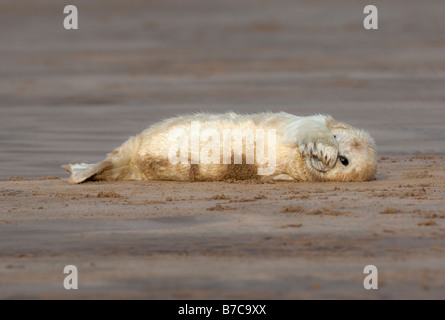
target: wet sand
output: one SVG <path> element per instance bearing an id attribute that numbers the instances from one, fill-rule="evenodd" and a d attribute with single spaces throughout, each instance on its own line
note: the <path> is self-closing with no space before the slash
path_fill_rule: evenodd
<path id="1" fill-rule="evenodd" d="M 445 74 L 444 1 L 430 1 L 420 8 L 417 1 L 375 1 L 380 13 L 379 31 L 365 31 L 362 26 L 363 5 L 352 0 L 320 5 L 306 1 L 225 1 L 211 4 L 207 1 L 108 1 L 106 10 L 97 3 L 78 1 L 80 30 L 64 31 L 61 3 L 46 0 L 25 5 L 12 1 L 0 1 L 0 38 L 4 44 L 0 50 L 0 298 L 64 298 L 233 299 L 362 298 L 366 299 L 445 298 L 445 124 Z M 227 112 L 285 111 L 302 115 L 329 113 L 337 119 L 368 130 L 376 140 L 380 159 L 376 180 L 364 183 L 267 183 L 231 181 L 210 183 L 144 182 L 91 182 L 76 186 L 68 185 L 61 163 L 97 162 L 128 138 L 160 119 L 183 113 L 201 111 Z M 79 271 L 79 291 L 63 289 L 63 266 L 75 264 Z M 363 289 L 363 266 L 373 264 L 379 269 L 379 290 Z"/>
<path id="2" fill-rule="evenodd" d="M 59 180 L 0 182 L 2 218 L 0 232 L 1 298 L 67 298 L 232 299 L 367 298 L 443 298 L 445 293 L 444 249 L 445 233 L 445 157 L 409 157 L 408 158 L 380 160 L 378 180 L 364 183 L 259 183 L 255 181 L 203 183 L 152 182 L 121 182 L 115 183 L 93 182 L 73 186 Z M 79 272 L 79 291 L 66 291 L 62 285 L 64 265 L 76 265 Z M 364 265 L 375 265 L 379 272 L 379 290 L 366 291 L 363 287 Z"/>

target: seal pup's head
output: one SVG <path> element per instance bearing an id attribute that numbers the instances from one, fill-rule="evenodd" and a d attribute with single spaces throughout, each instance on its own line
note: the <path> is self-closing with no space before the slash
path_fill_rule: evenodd
<path id="1" fill-rule="evenodd" d="M 373 139 L 366 131 L 349 126 L 345 124 L 338 125 L 330 129 L 338 144 L 338 153 L 337 160 L 332 167 L 328 167 L 323 164 L 316 158 L 306 159 L 306 163 L 320 174 L 328 181 L 368 181 L 373 179 L 376 173 L 377 167 L 377 158 L 376 147 Z"/>

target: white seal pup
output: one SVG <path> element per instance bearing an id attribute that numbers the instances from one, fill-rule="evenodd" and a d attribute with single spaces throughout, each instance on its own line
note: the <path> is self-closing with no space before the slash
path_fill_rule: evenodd
<path id="1" fill-rule="evenodd" d="M 300 117 L 285 112 L 242 115 L 230 112 L 223 114 L 201 113 L 175 117 L 153 124 L 141 133 L 129 139 L 100 162 L 96 164 L 72 164 L 61 166 L 72 174 L 67 182 L 75 184 L 90 180 L 116 181 L 121 180 L 144 180 L 213 181 L 231 179 L 264 179 L 310 181 L 363 181 L 372 180 L 376 172 L 377 161 L 374 141 L 367 132 L 337 121 L 328 115 L 319 115 Z M 241 143 L 242 162 L 236 162 L 236 150 L 230 136 L 228 142 L 229 150 L 228 158 L 220 143 L 227 130 L 234 132 L 258 131 L 271 132 L 261 143 L 257 141 L 253 143 L 253 149 L 263 144 L 261 151 L 268 154 L 266 163 L 248 156 L 252 148 L 248 146 L 247 135 Z M 210 155 L 213 155 L 212 161 L 199 161 Z M 212 148 L 203 149 L 209 141 L 213 142 Z M 176 140 L 171 138 L 171 132 L 176 132 Z M 199 139 L 193 148 L 193 138 Z M 184 153 L 181 158 L 177 158 L 180 151 Z M 214 134 L 208 134 L 210 128 Z M 191 150 L 197 146 L 199 150 Z"/>

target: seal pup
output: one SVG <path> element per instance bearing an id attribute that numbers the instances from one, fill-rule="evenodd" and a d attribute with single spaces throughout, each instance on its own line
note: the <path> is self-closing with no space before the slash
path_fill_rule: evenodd
<path id="1" fill-rule="evenodd" d="M 68 183 L 77 184 L 89 180 L 117 181 L 122 180 L 165 180 L 188 181 L 214 181 L 232 179 L 260 179 L 314 181 L 363 181 L 372 180 L 376 172 L 377 160 L 375 143 L 369 134 L 365 131 L 337 121 L 330 116 L 321 114 L 302 117 L 283 112 L 275 113 L 269 112 L 245 115 L 229 112 L 224 114 L 202 113 L 173 117 L 152 125 L 138 135 L 131 137 L 107 156 L 104 160 L 96 164 L 70 164 L 61 166 L 71 173 Z M 247 161 L 250 150 L 246 140 L 242 147 L 242 163 L 234 164 L 235 148 L 230 144 L 231 162 L 217 161 L 202 163 L 190 161 L 192 153 L 189 133 L 193 130 L 193 123 L 199 123 L 199 133 L 211 130 L 221 133 L 225 130 L 262 130 L 274 132 L 275 141 L 269 136 L 264 142 L 263 150 L 268 150 L 269 163 L 260 162 L 256 159 Z M 181 149 L 177 146 L 181 137 L 187 153 L 184 161 L 177 163 L 171 161 L 172 147 L 176 144 L 177 149 L 173 149 L 174 156 Z M 173 132 L 182 132 L 178 141 L 173 141 L 169 135 Z M 275 162 L 267 174 L 259 174 L 259 169 L 267 172 L 266 167 Z M 209 140 L 201 139 L 198 143 L 201 150 Z M 222 154 L 215 160 L 222 160 Z M 216 140 L 223 137 L 222 133 Z"/>

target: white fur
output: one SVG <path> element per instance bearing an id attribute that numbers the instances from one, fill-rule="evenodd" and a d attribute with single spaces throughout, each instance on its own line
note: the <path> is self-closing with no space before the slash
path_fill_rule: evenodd
<path id="1" fill-rule="evenodd" d="M 222 180 L 228 178 L 252 178 L 284 180 L 321 181 L 359 181 L 372 179 L 376 170 L 376 155 L 374 142 L 366 132 L 336 121 L 330 115 L 317 115 L 306 117 L 299 117 L 285 112 L 242 115 L 230 112 L 223 114 L 215 114 L 203 113 L 174 117 L 155 124 L 151 126 L 138 135 L 127 140 L 124 144 L 108 155 L 106 159 L 92 167 L 84 164 L 64 166 L 68 170 L 73 172 L 69 182 L 78 183 L 88 179 L 99 180 L 153 180 L 157 179 L 172 180 Z M 192 165 L 180 164 L 174 165 L 168 162 L 168 152 L 171 142 L 168 141 L 168 132 L 179 129 L 189 132 L 192 121 L 199 121 L 201 131 L 211 128 L 222 132 L 223 129 L 275 129 L 277 138 L 276 145 L 276 171 L 268 177 L 251 175 L 248 166 L 240 165 L 204 164 Z M 338 161 L 340 155 L 348 158 L 349 163 L 346 167 Z"/>

